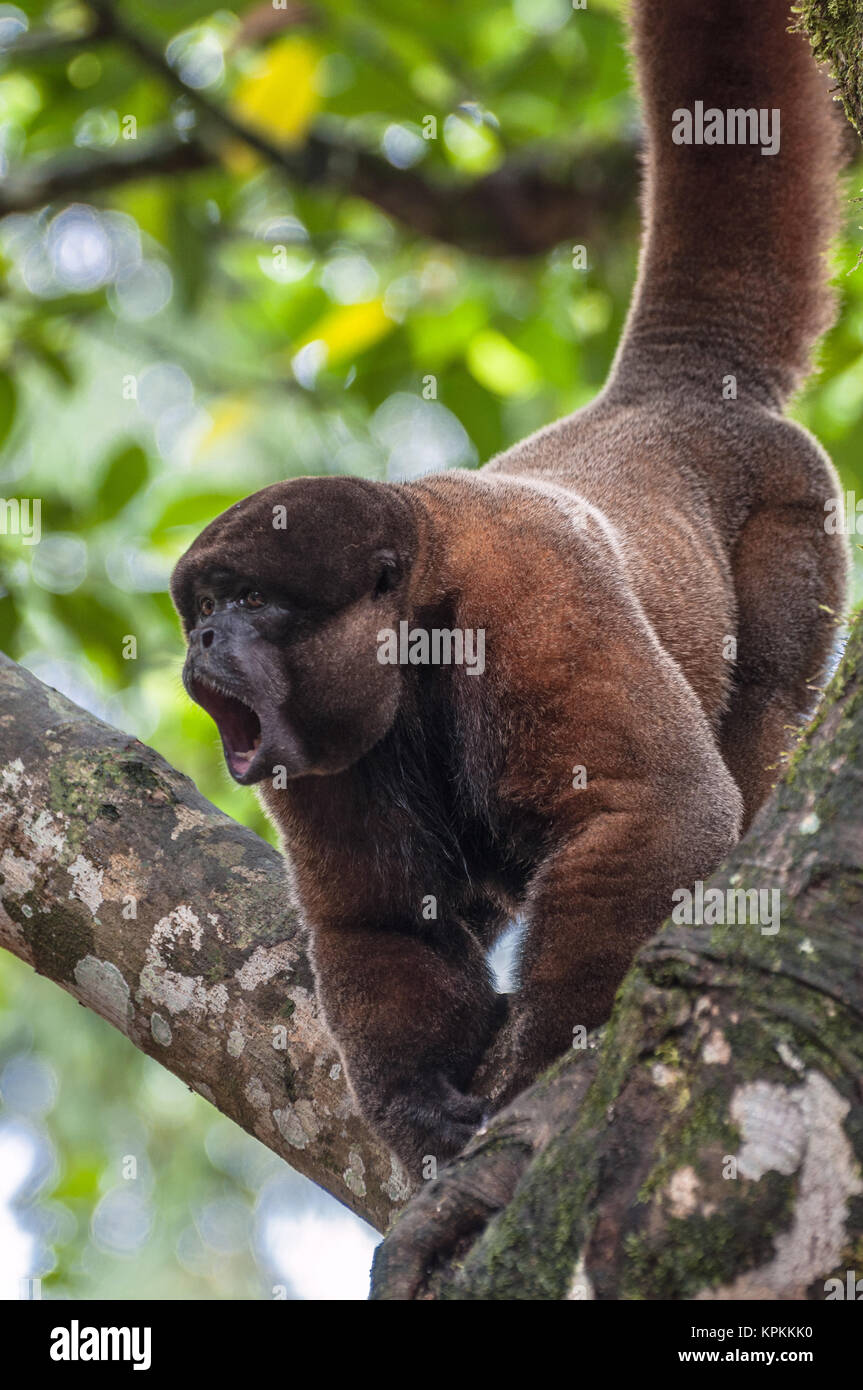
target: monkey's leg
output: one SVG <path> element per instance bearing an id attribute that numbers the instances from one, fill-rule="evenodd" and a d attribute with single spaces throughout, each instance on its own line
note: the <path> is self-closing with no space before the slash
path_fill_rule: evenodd
<path id="1" fill-rule="evenodd" d="M 502 997 L 494 992 L 483 949 L 465 928 L 449 923 L 429 924 L 429 934 L 372 928 L 355 923 L 315 929 L 313 954 L 319 998 L 329 1026 L 337 1042 L 353 1092 L 366 1119 L 415 1174 L 429 1156 L 441 1163 L 461 1150 L 481 1122 L 488 1102 L 464 1091 L 498 1024 Z"/>
<path id="2" fill-rule="evenodd" d="M 522 955 L 520 990 L 511 1001 L 511 1020 L 494 1050 L 500 1060 L 490 1088 L 495 1106 L 512 1099 L 547 1065 L 609 1017 L 615 994 L 641 944 L 653 934 L 672 910 L 674 890 L 691 887 L 697 879 L 707 877 L 735 842 L 740 816 L 740 796 L 712 744 L 694 785 L 664 785 L 662 792 L 641 784 L 614 788 L 615 801 L 629 804 L 624 810 L 603 810 L 581 825 L 541 866 L 531 886 L 528 904 L 528 930 Z"/>
<path id="3" fill-rule="evenodd" d="M 831 482 L 825 476 L 823 497 L 816 508 L 779 507 L 757 512 L 746 524 L 732 560 L 738 607 L 737 659 L 731 699 L 721 727 L 720 742 L 725 760 L 744 797 L 744 830 L 782 774 L 781 754 L 793 747 L 796 730 L 811 714 L 829 657 L 836 640 L 836 624 L 844 602 L 846 562 L 843 538 L 825 533 L 823 499 L 832 495 Z"/>

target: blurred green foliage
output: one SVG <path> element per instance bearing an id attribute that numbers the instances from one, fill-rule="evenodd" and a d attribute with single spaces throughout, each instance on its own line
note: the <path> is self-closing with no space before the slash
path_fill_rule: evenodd
<path id="1" fill-rule="evenodd" d="M 489 260 L 421 237 L 376 207 L 335 187 L 304 186 L 229 139 L 206 167 L 129 181 L 10 214 L 0 224 L 0 495 L 41 499 L 41 543 L 0 534 L 0 647 L 89 708 L 155 746 L 232 816 L 270 836 L 254 796 L 228 781 L 209 719 L 185 699 L 180 684 L 181 640 L 165 589 L 172 564 L 205 522 L 240 496 L 289 475 L 340 472 L 395 478 L 431 465 L 474 466 L 538 426 L 588 401 L 601 385 L 620 332 L 636 263 L 635 219 L 588 249 L 588 271 L 574 272 L 568 243 L 535 258 Z M 422 4 L 417 0 L 322 0 L 281 12 L 266 4 L 224 8 L 178 0 L 139 0 L 119 6 L 193 88 L 291 150 L 316 129 L 385 154 L 393 167 L 459 186 L 535 149 L 563 159 L 630 141 L 638 125 L 616 0 L 594 0 L 583 13 L 564 0 Z M 0 972 L 0 1085 L 11 1117 L 28 1064 L 46 1102 L 26 1119 L 50 1156 L 26 1192 L 48 1288 L 80 1296 L 269 1297 L 273 1270 L 251 1242 L 254 1206 L 267 1182 L 285 1181 L 286 1200 L 308 1207 L 316 1200 L 273 1158 L 60 992 L 4 957 Z M 28 0 L 27 10 L 0 5 L 0 190 L 83 158 L 111 160 L 154 134 L 195 133 L 196 109 L 123 43 L 88 35 L 93 16 L 72 0 Z M 845 230 L 834 259 L 841 314 L 795 413 L 829 449 L 848 489 L 863 497 L 863 269 L 854 270 L 860 246 L 860 164 L 848 173 Z M 112 1251 L 96 1218 L 106 1194 L 122 1189 L 121 1155 L 142 1154 L 138 1244 Z M 217 1233 L 246 1221 L 246 1235 L 233 1241 Z M 437 139 L 421 138 L 426 116 L 436 117 Z M 213 1227 L 202 1212 L 234 1213 Z"/>

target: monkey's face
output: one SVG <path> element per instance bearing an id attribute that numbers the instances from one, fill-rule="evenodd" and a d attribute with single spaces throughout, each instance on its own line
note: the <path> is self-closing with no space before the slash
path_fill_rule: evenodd
<path id="1" fill-rule="evenodd" d="M 189 695 L 210 714 L 219 729 L 228 770 L 238 783 L 253 784 L 283 769 L 288 777 L 339 772 L 357 760 L 387 733 L 397 713 L 404 684 L 401 669 L 378 661 L 378 632 L 383 628 L 396 628 L 404 613 L 408 575 L 416 547 L 416 527 L 407 505 L 392 487 L 351 479 L 299 479 L 267 488 L 229 509 L 208 526 L 177 564 L 170 584 L 189 644 L 182 678 Z"/>

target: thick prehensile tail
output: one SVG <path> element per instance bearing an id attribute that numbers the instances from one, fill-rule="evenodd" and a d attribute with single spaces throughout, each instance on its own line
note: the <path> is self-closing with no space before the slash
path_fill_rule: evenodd
<path id="1" fill-rule="evenodd" d="M 735 376 L 739 395 L 778 408 L 808 371 L 814 342 L 830 323 L 834 305 L 824 256 L 835 228 L 841 140 L 835 105 L 805 36 L 790 32 L 790 0 L 633 0 L 631 25 L 647 129 L 644 244 L 630 317 L 608 387 L 609 395 L 624 397 L 676 386 L 717 393 L 726 376 Z"/>

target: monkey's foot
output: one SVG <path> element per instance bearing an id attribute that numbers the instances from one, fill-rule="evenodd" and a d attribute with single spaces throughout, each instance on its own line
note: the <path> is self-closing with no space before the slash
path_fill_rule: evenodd
<path id="1" fill-rule="evenodd" d="M 371 1123 L 391 1146 L 413 1176 L 427 1176 L 431 1162 L 442 1165 L 462 1151 L 492 1110 L 488 1097 L 462 1093 L 440 1072 L 432 1080 L 426 1081 L 421 1091 L 418 1087 L 405 1088 L 390 1096 L 386 1102 L 375 1106 Z"/>

